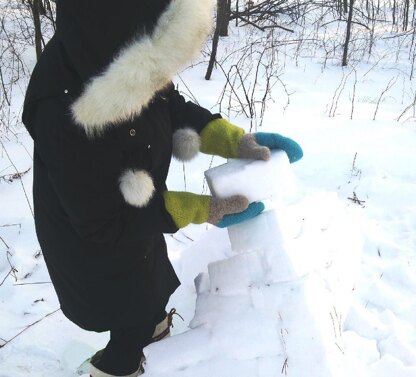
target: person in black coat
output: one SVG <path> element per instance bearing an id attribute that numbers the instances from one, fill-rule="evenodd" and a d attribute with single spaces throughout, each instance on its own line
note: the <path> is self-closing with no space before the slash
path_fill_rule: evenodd
<path id="1" fill-rule="evenodd" d="M 185 100 L 172 85 L 171 78 L 198 52 L 211 29 L 213 0 L 127 0 L 117 4 L 106 0 L 57 0 L 57 31 L 47 45 L 32 75 L 26 95 L 22 120 L 34 141 L 34 172 L 33 193 L 36 233 L 64 315 L 83 329 L 100 332 L 110 330 L 110 342 L 91 365 L 91 375 L 95 377 L 118 376 L 138 376 L 142 348 L 150 343 L 158 324 L 166 318 L 165 305 L 180 283 L 168 258 L 163 233 L 173 233 L 187 224 L 209 222 L 222 227 L 256 216 L 264 209 L 260 203 L 249 204 L 243 196 L 221 199 L 187 193 L 168 192 L 165 183 L 172 155 L 182 160 L 190 160 L 200 151 L 230 157 L 267 159 L 273 146 L 257 142 L 255 135 L 245 135 L 244 131 L 205 109 Z"/>

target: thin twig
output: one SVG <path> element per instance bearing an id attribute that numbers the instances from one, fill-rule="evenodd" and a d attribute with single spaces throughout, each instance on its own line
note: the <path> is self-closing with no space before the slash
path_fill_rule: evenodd
<path id="1" fill-rule="evenodd" d="M 5 343 L 0 345 L 0 349 L 7 345 L 8 344 L 26 331 L 30 328 L 37 324 L 46 318 L 52 315 L 61 310 L 60 308 L 46 315 L 40 319 L 33 323 L 27 326 L 21 331 L 10 339 L 6 341 L 5 342 Z"/>
<path id="2" fill-rule="evenodd" d="M 180 240 L 172 234 L 169 236 L 176 241 L 182 244 L 184 244 L 186 243 Z"/>
<path id="3" fill-rule="evenodd" d="M 20 179 L 32 169 L 30 168 L 28 168 L 28 169 L 22 172 L 18 172 L 13 174 L 9 174 L 1 176 L 0 177 L 0 181 L 2 180 L 11 183 L 16 179 Z"/>
<path id="4" fill-rule="evenodd" d="M 194 242 L 194 240 L 190 237 L 182 230 L 181 229 L 181 234 L 186 238 L 192 242 Z"/>
<path id="5" fill-rule="evenodd" d="M 13 268 L 10 269 L 10 270 L 4 278 L 0 284 L 0 286 L 2 286 L 8 277 L 9 276 L 12 274 L 13 270 Z"/>
<path id="6" fill-rule="evenodd" d="M 0 235 L 0 239 L 6 247 L 7 249 L 7 251 L 11 249 L 10 248 L 9 246 L 1 236 Z"/>
<path id="7" fill-rule="evenodd" d="M 19 226 L 21 229 L 21 223 L 17 223 L 19 224 L 5 224 L 0 226 L 0 228 L 4 227 L 8 227 Z"/>
<path id="8" fill-rule="evenodd" d="M 391 79 L 385 89 L 384 89 L 379 97 L 374 114 L 373 119 L 374 120 L 376 119 L 377 111 L 378 113 L 379 106 L 383 97 L 387 91 L 391 89 L 395 84 L 397 81 L 397 77 Z"/>
<path id="9" fill-rule="evenodd" d="M 19 180 L 20 182 L 25 196 L 30 210 L 32 214 L 32 217 L 34 217 L 34 213 L 28 197 L 25 187 L 24 187 L 22 179 L 20 178 Z M 0 139 L 0 143 L 8 158 L 10 162 L 14 168 L 17 174 L 19 172 L 17 168 L 12 160 L 5 147 L 1 140 Z"/>
<path id="10" fill-rule="evenodd" d="M 17 283 L 13 284 L 13 286 L 17 286 L 34 285 L 39 285 L 48 284 L 52 284 L 52 282 L 34 282 L 30 283 Z"/>
<path id="11" fill-rule="evenodd" d="M 178 76 L 182 83 L 185 87 L 189 93 L 189 95 L 194 103 L 198 105 L 200 105 L 193 93 L 182 78 L 180 74 L 176 75 Z"/>
<path id="12" fill-rule="evenodd" d="M 355 204 L 357 204 L 363 207 L 366 202 L 367 201 L 361 200 L 357 197 L 357 196 L 355 192 L 353 192 L 353 197 L 348 197 L 347 199 L 351 201 Z"/>

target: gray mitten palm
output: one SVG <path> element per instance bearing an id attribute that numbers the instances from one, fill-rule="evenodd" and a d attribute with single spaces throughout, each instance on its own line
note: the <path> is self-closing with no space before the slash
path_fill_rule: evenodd
<path id="1" fill-rule="evenodd" d="M 242 138 L 238 147 L 238 158 L 245 159 L 261 160 L 268 161 L 271 157 L 271 151 L 268 147 L 259 145 L 254 134 L 245 134 Z"/>
<path id="2" fill-rule="evenodd" d="M 240 195 L 233 196 L 223 199 L 212 197 L 209 210 L 209 216 L 207 222 L 216 225 L 222 220 L 225 215 L 235 214 L 240 213 L 246 210 L 249 206 L 249 202 L 247 198 Z"/>

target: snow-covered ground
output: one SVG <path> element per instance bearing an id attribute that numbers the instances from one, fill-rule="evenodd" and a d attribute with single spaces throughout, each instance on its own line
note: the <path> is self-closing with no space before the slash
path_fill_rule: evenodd
<path id="1" fill-rule="evenodd" d="M 270 101 L 260 130 L 281 133 L 298 141 L 304 149 L 304 158 L 292 166 L 303 199 L 287 208 L 287 224 L 283 224 L 289 238 L 310 256 L 304 262 L 312 264 L 322 257 L 322 249 L 342 250 L 347 255 L 357 236 L 351 229 L 359 228 L 363 251 L 359 275 L 355 285 L 350 309 L 343 326 L 340 347 L 356 376 L 383 377 L 416 377 L 416 119 L 412 109 L 397 122 L 397 118 L 413 100 L 415 86 L 404 73 L 408 64 L 404 59 L 396 62 L 394 53 L 375 64 L 370 62 L 354 63 L 355 68 L 342 68 L 331 60 L 323 70 L 321 60 L 302 57 L 291 59 L 289 54 L 276 64 L 284 65 L 280 78 L 289 94 L 290 102 L 285 111 L 287 96 L 282 86 L 277 85 L 273 92 L 274 102 Z M 31 211 L 31 191 L 32 177 L 30 171 L 12 182 L 0 180 L 0 345 L 5 344 L 0 350 L 0 377 L 74 377 L 76 367 L 93 352 L 105 345 L 108 335 L 83 332 L 63 317 L 48 276 L 36 239 Z M 191 226 L 167 237 L 170 257 L 183 284 L 172 297 L 170 306 L 175 307 L 185 320 L 175 319 L 174 334 L 186 332 L 194 316 L 196 297 L 194 278 L 201 272 L 207 272 L 208 263 L 230 257 L 232 253 L 227 231 L 207 226 Z M 201 104 L 214 111 L 218 110 L 217 101 L 224 85 L 224 76 L 218 68 L 210 82 L 203 80 L 206 64 L 199 64 L 183 72 L 176 82 L 185 93 L 192 92 Z M 226 162 L 220 158 L 201 155 L 186 165 L 176 162 L 172 164 L 168 185 L 171 190 L 186 190 L 198 193 L 208 192 L 202 175 L 207 168 Z M 0 176 L 26 171 L 32 164 L 30 153 L 32 146 L 30 138 L 20 128 L 18 137 L 10 133 L 1 137 Z M 238 35 L 223 41 L 221 53 L 234 49 Z M 249 129 L 250 121 L 231 112 L 231 121 Z M 376 117 L 373 121 L 378 101 L 392 78 L 397 81 L 382 97 Z M 291 225 L 300 219 L 304 224 L 303 237 Z M 345 258 L 345 276 L 352 272 L 353 264 Z M 282 376 L 282 366 L 277 364 L 275 376 Z M 209 376 L 207 367 L 196 377 Z M 305 370 L 305 377 L 322 377 Z M 339 92 L 339 99 L 335 110 L 334 100 Z M 351 258 L 355 258 L 356 250 L 351 250 Z"/>

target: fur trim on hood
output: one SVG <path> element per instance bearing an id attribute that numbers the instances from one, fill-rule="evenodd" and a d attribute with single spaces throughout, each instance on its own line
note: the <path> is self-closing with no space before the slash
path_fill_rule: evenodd
<path id="1" fill-rule="evenodd" d="M 102 134 L 110 125 L 129 120 L 139 115 L 152 99 L 155 93 L 161 90 L 168 85 L 174 75 L 199 53 L 202 46 L 212 27 L 214 0 L 172 0 L 160 17 L 152 34 L 143 36 L 133 42 L 121 51 L 103 73 L 93 78 L 86 86 L 80 97 L 73 103 L 71 108 L 73 117 L 76 123 L 83 127 L 89 137 Z"/>

